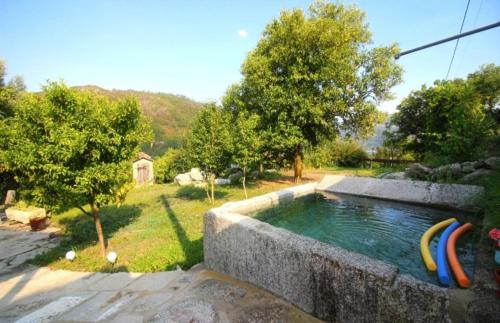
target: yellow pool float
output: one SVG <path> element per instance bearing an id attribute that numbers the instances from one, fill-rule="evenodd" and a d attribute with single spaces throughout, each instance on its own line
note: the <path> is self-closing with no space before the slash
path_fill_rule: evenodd
<path id="1" fill-rule="evenodd" d="M 440 230 L 446 227 L 453 222 L 457 221 L 454 217 L 449 219 L 445 220 L 434 225 L 427 230 L 421 237 L 420 246 L 422 257 L 426 266 L 428 270 L 432 271 L 436 271 L 437 267 L 431 255 L 429 248 L 429 241 L 431 240 L 432 236 L 436 234 Z"/>

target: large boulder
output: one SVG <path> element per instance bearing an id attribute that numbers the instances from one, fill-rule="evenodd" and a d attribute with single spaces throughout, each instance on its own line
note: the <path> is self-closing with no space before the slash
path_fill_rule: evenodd
<path id="1" fill-rule="evenodd" d="M 474 162 L 473 163 L 473 167 L 476 169 L 478 169 L 486 167 L 486 164 L 484 160 L 478 160 Z"/>
<path id="2" fill-rule="evenodd" d="M 14 207 L 10 207 L 5 210 L 6 216 L 8 219 L 26 224 L 30 223 L 30 220 L 35 218 L 39 219 L 46 218 L 46 213 L 45 209 L 41 208 L 35 208 L 19 209 Z"/>
<path id="3" fill-rule="evenodd" d="M 439 179 L 452 178 L 459 178 L 462 174 L 462 169 L 460 164 L 458 163 L 452 163 L 454 164 L 449 164 L 441 166 L 436 168 L 431 171 L 431 177 L 435 180 Z"/>
<path id="4" fill-rule="evenodd" d="M 474 164 L 473 162 L 465 162 L 461 164 L 461 172 L 465 174 L 466 174 L 474 172 L 475 169 Z"/>
<path id="5" fill-rule="evenodd" d="M 479 169 L 465 176 L 460 179 L 460 182 L 465 183 L 469 183 L 474 182 L 480 178 L 491 175 L 493 172 L 493 171 L 486 169 Z"/>
<path id="6" fill-rule="evenodd" d="M 406 175 L 411 178 L 416 179 L 426 179 L 429 174 L 431 174 L 431 169 L 419 163 L 413 163 L 406 171 Z"/>
<path id="7" fill-rule="evenodd" d="M 219 185 L 227 185 L 231 184 L 231 183 L 230 179 L 222 178 L 217 178 L 214 180 L 214 184 Z"/>
<path id="8" fill-rule="evenodd" d="M 490 157 L 484 161 L 485 165 L 485 168 L 496 170 L 499 170 L 500 168 L 500 157 Z"/>
<path id="9" fill-rule="evenodd" d="M 239 182 L 243 175 L 241 172 L 238 172 L 233 174 L 228 177 L 229 179 L 232 184 L 236 184 L 239 183 Z"/>
<path id="10" fill-rule="evenodd" d="M 188 172 L 183 174 L 177 174 L 179 175 L 175 176 L 174 181 L 175 183 L 181 186 L 189 185 L 193 184 L 193 182 L 191 177 Z"/>
<path id="11" fill-rule="evenodd" d="M 200 182 L 204 181 L 204 177 L 202 172 L 201 172 L 199 168 L 192 168 L 189 174 L 191 178 L 194 182 Z"/>
<path id="12" fill-rule="evenodd" d="M 249 176 L 249 178 L 254 180 L 258 178 L 260 176 L 260 172 L 256 170 L 254 171 L 252 171 Z"/>

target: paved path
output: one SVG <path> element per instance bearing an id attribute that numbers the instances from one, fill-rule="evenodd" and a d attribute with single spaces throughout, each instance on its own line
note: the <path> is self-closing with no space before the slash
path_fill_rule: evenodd
<path id="1" fill-rule="evenodd" d="M 9 221 L 4 221 L 0 223 L 0 275 L 15 270 L 15 268 L 30 259 L 43 252 L 55 247 L 59 244 L 59 238 L 57 234 L 60 230 L 54 227 L 49 227 L 41 231 L 31 233 L 29 225 L 24 225 Z"/>
<path id="2" fill-rule="evenodd" d="M 94 321 L 127 322 L 320 322 L 279 298 L 254 286 L 233 279 L 227 276 L 206 269 L 199 265 L 186 272 L 180 270 L 176 271 L 143 274 L 122 272 L 109 274 L 103 273 L 88 273 L 25 266 L 24 270 L 18 273 L 0 276 L 0 322 L 89 322 Z"/>

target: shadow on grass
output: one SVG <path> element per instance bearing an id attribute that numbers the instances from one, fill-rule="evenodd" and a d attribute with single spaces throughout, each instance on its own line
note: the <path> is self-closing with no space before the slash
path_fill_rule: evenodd
<path id="1" fill-rule="evenodd" d="M 178 265 L 183 269 L 187 269 L 200 262 L 203 260 L 203 242 L 202 238 L 195 240 L 190 240 L 186 232 L 182 226 L 175 213 L 170 206 L 167 198 L 165 195 L 161 195 L 160 198 L 163 205 L 165 209 L 167 216 L 171 222 L 177 235 L 178 240 L 181 246 L 185 261 L 179 263 L 170 265 L 165 268 L 165 270 L 170 270 L 174 269 Z"/>
<path id="2" fill-rule="evenodd" d="M 98 243 L 98 239 L 93 218 L 80 212 L 78 216 L 63 219 L 59 222 L 64 226 L 65 232 L 62 241 L 59 246 L 44 253 L 34 258 L 30 263 L 40 266 L 46 266 L 62 258 L 68 250 L 76 249 L 81 250 Z M 115 206 L 108 206 L 101 208 L 100 213 L 101 221 L 106 241 L 114 235 L 119 229 L 128 225 L 134 221 L 141 213 L 141 209 L 142 205 L 123 205 L 119 207 Z"/>
<path id="3" fill-rule="evenodd" d="M 181 186 L 177 191 L 175 196 L 178 198 L 182 199 L 191 200 L 203 200 L 207 199 L 207 194 L 205 188 L 201 187 L 189 186 Z M 222 191 L 216 187 L 215 191 L 214 192 L 215 198 L 218 199 L 225 197 L 228 193 L 226 191 Z"/>

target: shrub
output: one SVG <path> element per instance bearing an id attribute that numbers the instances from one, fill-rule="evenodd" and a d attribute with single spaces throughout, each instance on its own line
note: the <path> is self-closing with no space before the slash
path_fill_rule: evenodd
<path id="1" fill-rule="evenodd" d="M 350 167 L 359 167 L 362 163 L 364 158 L 368 157 L 367 154 L 359 143 L 351 139 L 340 139 L 335 141 L 331 152 L 332 160 L 335 164 L 339 166 Z"/>
<path id="2" fill-rule="evenodd" d="M 181 149 L 172 148 L 167 150 L 165 154 L 155 160 L 155 177 L 157 182 L 162 183 L 172 182 L 176 175 L 188 171 L 190 167 L 185 151 Z"/>

